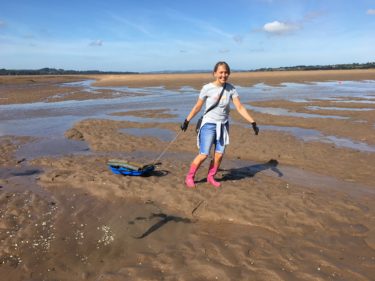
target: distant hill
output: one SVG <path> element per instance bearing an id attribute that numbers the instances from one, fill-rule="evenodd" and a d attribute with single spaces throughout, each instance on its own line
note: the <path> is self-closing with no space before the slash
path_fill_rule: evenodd
<path id="1" fill-rule="evenodd" d="M 0 69 L 0 75 L 75 75 L 80 74 L 78 75 L 93 74 L 138 74 L 138 72 L 127 72 L 107 71 L 91 70 L 81 71 L 73 70 L 69 70 L 50 68 L 41 68 L 43 69 L 33 70 L 29 70 L 25 69 L 16 70 Z"/>
<path id="2" fill-rule="evenodd" d="M 302 65 L 286 67 L 268 68 L 261 68 L 253 70 L 233 70 L 233 72 L 237 72 L 241 71 L 246 72 L 277 71 L 298 71 L 321 70 L 333 70 L 366 69 L 370 69 L 375 68 L 375 62 L 369 62 L 367 63 L 338 64 L 328 65 Z M 0 75 L 73 75 L 77 74 L 81 75 L 96 74 L 138 74 L 141 72 L 132 72 L 110 71 L 88 70 L 85 71 L 69 70 L 50 68 L 44 68 L 36 70 L 29 70 L 25 69 L 16 70 L 0 69 Z M 144 72 L 147 73 L 158 73 L 162 74 L 171 73 L 193 73 L 212 72 L 208 70 L 171 71 L 165 70 L 166 71 Z"/>
<path id="3" fill-rule="evenodd" d="M 306 65 L 293 66 L 289 67 L 267 68 L 261 68 L 254 70 L 247 70 L 250 71 L 295 71 L 299 70 L 303 71 L 308 70 L 336 70 L 363 69 L 368 69 L 375 68 L 375 62 L 367 62 L 369 63 L 365 63 L 361 64 L 359 63 L 345 64 L 323 65 L 310 65 L 306 66 Z"/>

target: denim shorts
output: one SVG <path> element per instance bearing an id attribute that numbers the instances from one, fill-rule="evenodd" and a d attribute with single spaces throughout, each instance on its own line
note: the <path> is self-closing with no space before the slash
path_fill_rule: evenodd
<path id="1" fill-rule="evenodd" d="M 225 150 L 224 139 L 223 134 L 222 132 L 221 136 L 219 140 L 216 139 L 216 124 L 214 123 L 206 123 L 201 127 L 200 131 L 199 140 L 199 144 L 200 154 L 209 155 L 212 145 L 215 145 L 215 152 L 217 152 L 223 154 Z M 228 123 L 226 123 L 227 128 L 228 130 Z"/>

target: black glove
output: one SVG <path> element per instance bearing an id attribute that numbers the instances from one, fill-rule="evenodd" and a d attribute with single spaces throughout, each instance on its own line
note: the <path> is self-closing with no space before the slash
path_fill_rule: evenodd
<path id="1" fill-rule="evenodd" d="M 253 129 L 255 133 L 255 135 L 258 135 L 259 131 L 259 127 L 257 126 L 256 122 L 252 122 L 251 124 Z"/>
<path id="2" fill-rule="evenodd" d="M 186 132 L 185 131 L 187 130 L 189 123 L 190 122 L 185 119 L 183 123 L 182 123 L 180 127 L 182 131 Z"/>

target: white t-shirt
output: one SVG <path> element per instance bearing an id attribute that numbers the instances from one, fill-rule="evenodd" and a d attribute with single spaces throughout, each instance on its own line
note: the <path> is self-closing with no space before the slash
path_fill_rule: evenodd
<path id="1" fill-rule="evenodd" d="M 213 109 L 204 115 L 203 122 L 201 123 L 226 123 L 228 120 L 230 109 L 230 101 L 235 97 L 239 97 L 238 93 L 233 85 L 226 83 L 226 87 L 218 105 Z M 223 88 L 222 86 L 217 86 L 213 83 L 209 83 L 204 85 L 200 93 L 199 98 L 206 101 L 206 105 L 205 112 L 209 108 L 214 104 L 215 104 Z"/>

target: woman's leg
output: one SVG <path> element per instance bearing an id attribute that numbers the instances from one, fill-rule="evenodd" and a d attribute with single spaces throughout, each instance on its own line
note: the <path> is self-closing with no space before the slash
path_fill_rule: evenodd
<path id="1" fill-rule="evenodd" d="M 209 154 L 212 145 L 215 139 L 215 131 L 216 125 L 207 123 L 202 126 L 202 127 L 200 131 L 199 138 L 199 140 L 200 154 L 196 156 L 191 165 L 188 173 L 185 179 L 185 183 L 189 188 L 191 187 L 195 187 L 194 178 L 197 171 L 200 166 L 207 158 Z"/>
<path id="2" fill-rule="evenodd" d="M 187 187 L 191 188 L 195 187 L 195 185 L 194 178 L 197 171 L 201 164 L 207 159 L 207 155 L 203 154 L 200 154 L 196 156 L 191 165 L 188 173 L 185 179 L 185 183 Z"/>
<path id="3" fill-rule="evenodd" d="M 222 185 L 214 179 L 215 174 L 216 176 L 217 171 L 220 166 L 223 157 L 223 153 L 215 152 L 214 157 L 215 158 L 211 161 L 207 177 L 207 182 L 216 187 L 220 187 Z"/>
<path id="4" fill-rule="evenodd" d="M 196 156 L 193 161 L 192 164 L 198 167 L 207 159 L 208 155 L 202 154 L 200 154 Z"/>
<path id="5" fill-rule="evenodd" d="M 214 179 L 215 174 L 216 176 L 217 171 L 219 168 L 224 155 L 225 147 L 223 135 L 222 133 L 221 136 L 220 140 L 216 140 L 215 144 L 215 148 L 214 159 L 211 161 L 207 177 L 207 182 L 216 187 L 220 187 L 221 184 Z"/>
<path id="6" fill-rule="evenodd" d="M 223 153 L 215 152 L 213 162 L 214 166 L 219 167 L 220 167 L 221 162 L 223 158 L 224 153 L 223 155 Z"/>

